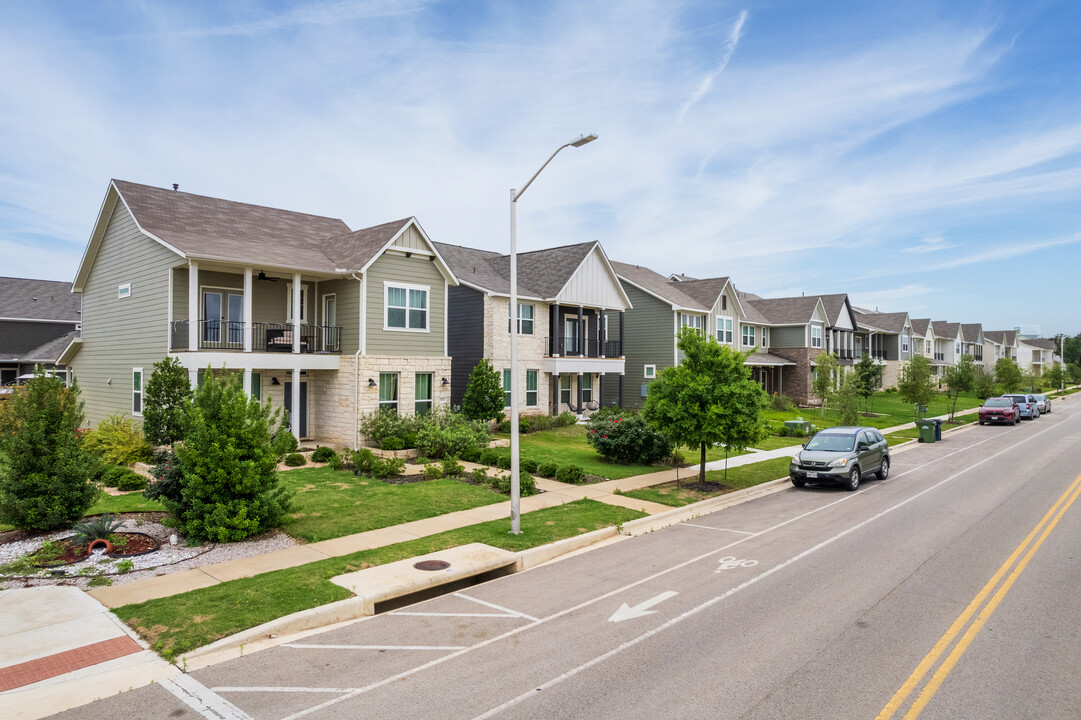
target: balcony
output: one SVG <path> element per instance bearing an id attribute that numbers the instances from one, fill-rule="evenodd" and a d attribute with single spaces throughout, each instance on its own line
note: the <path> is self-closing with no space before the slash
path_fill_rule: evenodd
<path id="1" fill-rule="evenodd" d="M 194 349 L 214 351 L 244 351 L 244 321 L 198 321 L 198 348 L 189 348 L 189 320 L 178 320 L 171 323 L 170 332 L 170 350 L 174 352 L 186 352 Z M 293 353 L 293 324 L 271 323 L 252 323 L 252 352 L 270 352 Z M 300 325 L 299 348 L 301 354 L 341 354 L 341 327 L 330 326 Z"/>
<path id="2" fill-rule="evenodd" d="M 617 358 L 622 356 L 622 343 L 618 340 L 609 340 L 601 342 L 596 338 L 587 338 L 583 339 L 576 336 L 561 335 L 545 338 L 546 357 L 574 357 L 597 358 Z"/>
<path id="3" fill-rule="evenodd" d="M 935 361 L 944 362 L 945 360 L 945 353 L 936 353 L 938 352 L 934 353 L 934 359 Z"/>

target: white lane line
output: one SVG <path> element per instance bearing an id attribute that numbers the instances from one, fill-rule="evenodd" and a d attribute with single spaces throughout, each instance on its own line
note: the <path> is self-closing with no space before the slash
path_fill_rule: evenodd
<path id="1" fill-rule="evenodd" d="M 266 692 L 271 693 L 275 692 L 282 693 L 325 693 L 340 694 L 354 691 L 357 688 L 317 688 L 295 687 L 275 687 L 225 686 L 210 688 L 215 692 Z"/>
<path id="2" fill-rule="evenodd" d="M 517 616 L 534 621 L 539 620 L 536 618 L 525 614 L 493 603 L 482 600 L 460 593 L 453 593 L 454 596 L 498 610 L 508 613 L 511 613 Z"/>
<path id="3" fill-rule="evenodd" d="M 298 649 L 345 650 L 411 650 L 434 651 L 457 651 L 465 649 L 464 646 L 402 646 L 380 645 L 359 645 L 337 644 L 284 644 L 283 647 Z"/>
<path id="4" fill-rule="evenodd" d="M 668 629 L 807 557 L 885 516 L 981 465 L 1012 449 L 1006 448 L 981 460 L 935 484 L 858 523 L 731 589 L 673 618 L 659 626 L 600 655 L 474 718 L 473 720 L 486 720 L 511 708 L 530 698 L 536 697 L 536 693 L 549 689 L 602 662 Z"/>
<path id="5" fill-rule="evenodd" d="M 171 693 L 191 708 L 209 720 L 252 720 L 252 718 L 235 706 L 187 674 L 182 674 L 177 676 L 160 680 L 158 684 Z"/>
<path id="6" fill-rule="evenodd" d="M 586 608 L 705 559 L 726 551 L 731 548 L 799 521 L 807 517 L 858 497 L 868 491 L 883 486 L 890 480 L 902 477 L 930 465 L 998 438 L 990 437 L 985 440 L 947 454 L 939 458 L 896 475 L 891 475 L 889 479 L 852 493 L 847 493 L 844 497 L 781 522 L 756 534 L 735 540 L 723 546 L 583 602 L 476 644 L 360 688 L 348 694 L 331 699 L 320 704 L 286 717 L 281 720 L 295 720 L 349 699 L 372 691 L 462 656 L 470 652 L 484 648 L 551 621 Z M 1018 442 L 1014 448 L 1042 434 L 1059 426 L 1052 426 Z"/>
<path id="7" fill-rule="evenodd" d="M 745 531 L 741 531 L 732 529 L 707 526 L 686 522 L 682 523 L 679 523 L 675 526 L 684 526 L 710 530 L 716 531 L 733 533 L 745 535 L 753 535 L 756 533 Z"/>
<path id="8" fill-rule="evenodd" d="M 516 618 L 525 617 L 520 614 L 511 612 L 505 613 L 461 613 L 439 612 L 394 612 L 390 615 L 399 616 L 443 617 L 473 617 L 477 618 L 481 617 L 496 618 Z"/>

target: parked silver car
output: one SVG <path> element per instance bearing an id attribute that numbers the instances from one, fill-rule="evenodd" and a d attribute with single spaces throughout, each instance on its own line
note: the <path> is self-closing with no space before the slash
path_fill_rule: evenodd
<path id="1" fill-rule="evenodd" d="M 1040 413 L 1051 413 L 1051 400 L 1045 394 L 1035 394 L 1032 396 L 1036 399 L 1038 410 L 1039 408 Z"/>
<path id="2" fill-rule="evenodd" d="M 890 460 L 888 443 L 877 429 L 866 427 L 835 427 L 822 430 L 803 445 L 803 449 L 791 460 L 789 475 L 794 486 L 801 487 L 808 483 L 823 483 L 840 484 L 850 491 L 857 489 L 862 479 L 873 473 L 880 479 L 886 479 L 889 472 Z"/>

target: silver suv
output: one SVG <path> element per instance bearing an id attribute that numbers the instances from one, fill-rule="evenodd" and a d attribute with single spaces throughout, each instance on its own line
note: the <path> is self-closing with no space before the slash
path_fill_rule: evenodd
<path id="1" fill-rule="evenodd" d="M 803 449 L 791 460 L 789 475 L 794 486 L 801 487 L 808 483 L 823 483 L 840 484 L 850 491 L 856 490 L 863 478 L 873 473 L 880 479 L 887 479 L 890 462 L 888 443 L 877 429 L 866 427 L 835 427 L 822 430 L 803 445 Z"/>

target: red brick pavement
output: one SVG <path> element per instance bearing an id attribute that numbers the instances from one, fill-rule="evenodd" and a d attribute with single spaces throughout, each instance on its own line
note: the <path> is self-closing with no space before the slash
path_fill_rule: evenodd
<path id="1" fill-rule="evenodd" d="M 141 651 L 142 647 L 129 636 L 126 635 L 51 655 L 0 669 L 0 692 L 10 690 Z"/>

